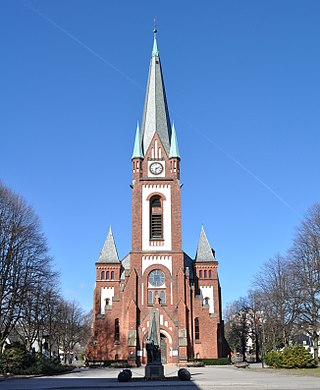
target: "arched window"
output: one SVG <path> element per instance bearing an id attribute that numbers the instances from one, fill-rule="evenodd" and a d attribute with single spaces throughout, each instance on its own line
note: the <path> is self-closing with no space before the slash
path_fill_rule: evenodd
<path id="1" fill-rule="evenodd" d="M 197 318 L 196 316 L 194 323 L 195 321 L 195 340 L 199 340 L 200 338 L 199 320 L 198 316 Z"/>
<path id="2" fill-rule="evenodd" d="M 207 270 L 204 270 L 204 278 L 207 278 Z"/>
<path id="3" fill-rule="evenodd" d="M 156 195 L 151 198 L 150 203 L 150 239 L 155 240 L 164 238 L 163 237 L 163 217 L 162 204 L 160 196 Z"/>
<path id="4" fill-rule="evenodd" d="M 153 303 L 153 295 L 152 291 L 148 291 L 148 305 L 152 305 Z"/>
<path id="5" fill-rule="evenodd" d="M 120 322 L 119 318 L 116 318 L 115 321 L 115 332 L 114 339 L 115 341 L 119 341 L 120 339 Z"/>
<path id="6" fill-rule="evenodd" d="M 202 270 L 200 270 L 199 273 L 199 278 L 202 278 Z"/>
<path id="7" fill-rule="evenodd" d="M 209 278 L 212 278 L 212 271 L 210 270 L 208 271 L 209 275 Z"/>
<path id="8" fill-rule="evenodd" d="M 160 296 L 160 302 L 161 304 L 165 304 L 166 302 L 165 296 L 165 292 L 163 291 L 161 291 Z"/>
<path id="9" fill-rule="evenodd" d="M 101 271 L 101 280 L 104 280 L 105 274 L 105 272 L 103 271 Z"/>
<path id="10" fill-rule="evenodd" d="M 106 298 L 105 300 L 106 306 L 109 306 L 110 304 L 110 298 Z"/>
<path id="11" fill-rule="evenodd" d="M 110 274 L 108 270 L 106 273 L 106 279 L 109 280 L 110 276 Z"/>
<path id="12" fill-rule="evenodd" d="M 114 280 L 114 271 L 111 271 L 111 280 Z"/>

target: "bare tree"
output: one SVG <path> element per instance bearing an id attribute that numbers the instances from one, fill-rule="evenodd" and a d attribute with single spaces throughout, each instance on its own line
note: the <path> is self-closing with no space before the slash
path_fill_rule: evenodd
<path id="1" fill-rule="evenodd" d="M 291 266 L 286 258 L 278 254 L 263 264 L 260 271 L 256 276 L 253 284 L 255 288 L 254 294 L 256 303 L 259 307 L 259 311 L 263 313 L 266 342 L 270 349 L 277 349 L 283 347 L 288 346 L 294 325 L 294 321 L 297 314 L 296 302 L 294 298 L 294 289 L 292 277 Z"/>
<path id="2" fill-rule="evenodd" d="M 58 274 L 50 270 L 50 267 L 45 267 L 43 271 L 27 293 L 25 303 L 22 308 L 20 318 L 17 322 L 15 329 L 19 337 L 20 335 L 21 342 L 25 344 L 27 350 L 30 350 L 36 340 L 41 353 L 43 349 L 43 340 L 46 340 L 46 344 L 48 344 L 48 335 L 50 335 L 48 328 L 48 318 L 51 312 L 51 308 L 48 304 L 48 301 L 52 295 L 55 295 L 56 287 L 58 280 Z"/>
<path id="3" fill-rule="evenodd" d="M 64 354 L 64 361 L 66 362 L 68 357 L 72 356 L 74 352 L 76 345 L 80 344 L 84 348 L 88 339 L 90 335 L 90 331 L 88 328 L 88 314 L 83 311 L 77 302 L 61 301 L 59 307 L 59 345 Z"/>
<path id="4" fill-rule="evenodd" d="M 39 220 L 32 208 L 26 204 L 25 200 L 0 183 L 0 354 L 6 340 L 16 326 L 22 315 L 22 311 L 28 303 L 28 299 L 39 277 L 50 264 L 51 260 L 49 256 L 45 238 L 40 228 Z"/>
<path id="5" fill-rule="evenodd" d="M 320 203 L 312 205 L 301 224 L 298 228 L 294 240 L 293 245 L 290 251 L 292 273 L 294 277 L 295 297 L 298 307 L 298 326 L 312 337 L 314 348 L 314 358 L 318 357 L 318 348 L 320 324 Z"/>
<path id="6" fill-rule="evenodd" d="M 225 334 L 229 345 L 234 352 L 241 352 L 243 361 L 247 360 L 246 359 L 246 355 L 248 351 L 255 342 L 255 336 L 256 338 L 254 320 L 255 316 L 252 307 L 250 306 L 248 298 L 246 297 L 233 302 L 229 305 L 227 307 L 225 314 Z"/>

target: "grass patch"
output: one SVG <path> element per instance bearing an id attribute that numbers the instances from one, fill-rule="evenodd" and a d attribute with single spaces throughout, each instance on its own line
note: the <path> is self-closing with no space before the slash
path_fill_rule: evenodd
<path id="1" fill-rule="evenodd" d="M 250 371 L 266 372 L 273 373 L 281 373 L 291 375 L 305 376 L 320 377 L 320 366 L 313 368 L 303 368 L 285 369 L 281 368 L 277 369 L 269 367 L 263 368 L 250 368 Z"/>
<path id="2" fill-rule="evenodd" d="M 286 370 L 286 371 L 305 376 L 311 376 L 320 377 L 320 367 L 315 367 L 317 368 L 304 368 L 300 369 Z"/>

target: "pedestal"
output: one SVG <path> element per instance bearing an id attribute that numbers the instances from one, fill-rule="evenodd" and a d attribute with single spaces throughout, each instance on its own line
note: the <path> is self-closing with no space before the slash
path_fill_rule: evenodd
<path id="1" fill-rule="evenodd" d="M 152 380 L 159 380 L 164 379 L 164 368 L 162 364 L 156 363 L 148 363 L 145 368 L 145 379 Z"/>

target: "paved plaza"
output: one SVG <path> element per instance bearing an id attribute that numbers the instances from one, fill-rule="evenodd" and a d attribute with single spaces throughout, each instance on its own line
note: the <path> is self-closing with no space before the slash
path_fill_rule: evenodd
<path id="1" fill-rule="evenodd" d="M 259 389 L 294 390 L 302 389 L 307 390 L 320 390 L 320 377 L 302 376 L 280 372 L 276 372 L 267 369 L 263 370 L 258 370 L 254 367 L 246 369 L 238 369 L 232 366 L 222 366 L 199 368 L 188 368 L 192 375 L 191 381 L 185 382 L 177 380 L 177 374 L 178 368 L 174 366 L 165 366 L 166 381 L 146 381 L 142 380 L 144 373 L 144 368 L 134 368 L 132 380 L 126 383 L 118 383 L 117 376 L 120 370 L 112 368 L 80 369 L 72 373 L 56 376 L 46 377 L 16 378 L 0 379 L 0 390 L 51 389 L 106 389 L 125 388 L 146 389 L 157 388 L 157 390 L 173 388 L 174 387 L 181 388 L 207 390 L 211 389 L 216 390 L 234 390 L 243 389 L 255 390 Z"/>

